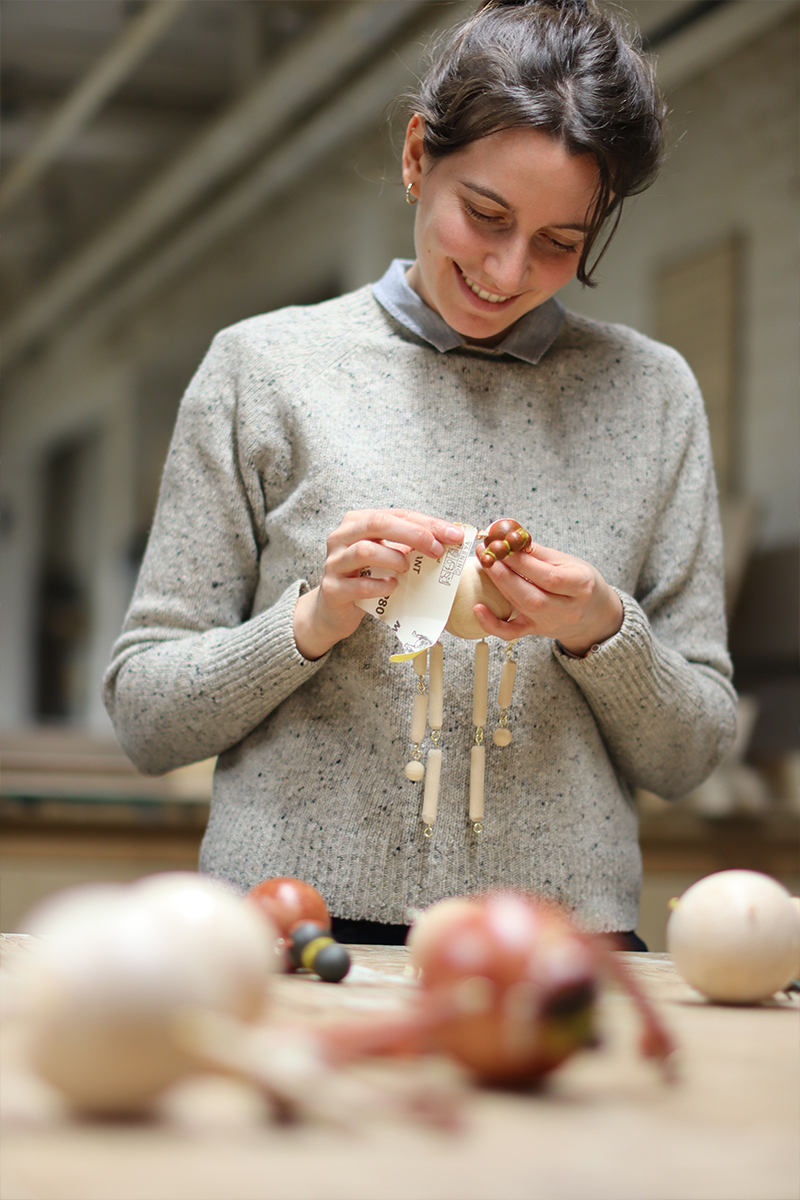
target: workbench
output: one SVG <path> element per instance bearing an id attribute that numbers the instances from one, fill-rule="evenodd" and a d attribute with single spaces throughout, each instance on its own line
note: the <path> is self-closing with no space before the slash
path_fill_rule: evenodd
<path id="1" fill-rule="evenodd" d="M 196 869 L 201 839 L 208 820 L 214 760 L 208 760 L 154 778 L 141 775 L 115 742 L 73 729 L 36 728 L 0 733 L 3 770 L 0 782 L 0 929 L 25 933 L 24 917 L 44 897 L 63 888 L 93 881 L 125 881 L 155 872 Z M 800 812 L 795 805 L 776 803 L 760 815 L 702 818 L 681 801 L 668 804 L 651 797 L 640 813 L 640 835 L 644 872 L 640 919 L 637 930 L 651 950 L 663 950 L 668 901 L 702 877 L 715 871 L 738 868 L 762 871 L 781 881 L 794 895 L 800 891 Z"/>
<path id="2" fill-rule="evenodd" d="M 749 1007 L 711 1005 L 683 983 L 665 954 L 626 954 L 624 958 L 655 1002 L 679 1044 L 676 1082 L 669 1084 L 637 1053 L 638 1017 L 627 995 L 605 988 L 599 1006 L 602 1047 L 573 1057 L 539 1090 L 494 1090 L 461 1084 L 453 1128 L 441 1127 L 420 1117 L 365 1111 L 343 1127 L 316 1121 L 281 1124 L 267 1118 L 244 1086 L 207 1077 L 184 1085 L 154 1120 L 94 1122 L 58 1114 L 13 1091 L 20 1081 L 12 1066 L 5 1079 L 0 1195 L 3 1200 L 707 1200 L 794 1200 L 800 1192 L 800 1004 L 796 995 Z M 299 974 L 272 979 L 271 1022 L 313 1022 L 395 1011 L 407 1004 L 415 984 L 405 947 L 352 947 L 353 972 L 338 986 Z M 25 939 L 5 936 L 2 940 L 7 983 L 31 946 Z M 384 1076 L 424 1073 L 424 1064 L 383 1063 Z"/>

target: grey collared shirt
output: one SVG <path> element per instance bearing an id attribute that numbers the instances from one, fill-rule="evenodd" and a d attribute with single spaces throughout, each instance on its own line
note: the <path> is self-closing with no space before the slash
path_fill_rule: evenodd
<path id="1" fill-rule="evenodd" d="M 376 300 L 400 323 L 442 352 L 464 346 L 495 355 L 507 354 L 532 364 L 538 363 L 555 339 L 564 321 L 564 311 L 562 305 L 552 297 L 520 318 L 502 341 L 492 348 L 474 346 L 451 327 L 410 287 L 405 273 L 412 264 L 410 260 L 395 259 L 381 279 L 371 286 Z"/>

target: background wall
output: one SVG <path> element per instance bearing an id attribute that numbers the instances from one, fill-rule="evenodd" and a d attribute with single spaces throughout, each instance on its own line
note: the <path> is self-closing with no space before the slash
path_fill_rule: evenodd
<path id="1" fill-rule="evenodd" d="M 4 0 L 4 184 L 0 193 L 5 245 L 2 318 L 6 358 L 3 412 L 2 549 L 3 658 L 0 709 L 5 749 L 28 766 L 5 774 L 4 797 L 27 805 L 51 793 L 76 800 L 75 764 L 113 751 L 99 683 L 133 587 L 179 398 L 216 330 L 236 320 L 283 304 L 313 302 L 374 280 L 394 256 L 412 256 L 412 212 L 405 204 L 396 161 L 403 120 L 387 121 L 386 104 L 411 83 L 429 36 L 472 10 L 471 4 L 316 0 L 204 0 L 141 7 L 118 0 Z M 717 790 L 690 799 L 685 812 L 717 820 L 716 832 L 686 826 L 671 857 L 653 851 L 656 939 L 663 930 L 663 891 L 723 859 L 690 857 L 691 838 L 718 838 L 719 819 L 746 821 L 740 845 L 787 846 L 797 825 L 764 825 L 798 810 L 800 675 L 798 668 L 798 53 L 798 0 L 737 0 L 709 5 L 688 0 L 633 0 L 625 5 L 653 45 L 670 108 L 671 152 L 659 181 L 629 205 L 593 291 L 570 284 L 561 295 L 568 308 L 664 337 L 669 280 L 675 340 L 722 408 L 731 458 L 724 474 L 727 549 L 732 563 L 732 639 L 739 687 L 753 700 L 748 731 Z M 100 65 L 156 17 L 163 25 L 102 101 L 64 133 L 69 106 Z M 60 840 L 41 858 L 23 838 L 12 855 L 18 896 L 46 890 Z M 13 174 L 60 119 L 62 132 L 24 194 L 10 195 Z M 72 841 L 70 867 L 61 855 L 60 879 L 112 871 L 110 853 L 80 858 Z M 664 817 L 658 798 L 642 797 L 643 836 Z M 126 792 L 153 804 L 157 797 L 129 778 Z M 728 276 L 706 268 L 720 247 Z M 786 857 L 760 861 L 786 875 Z M 192 797 L 205 803 L 208 773 Z"/>
<path id="2" fill-rule="evenodd" d="M 800 441 L 800 412 L 797 402 L 799 280 L 796 247 L 798 106 L 796 17 L 787 11 L 785 19 L 752 40 L 710 70 L 669 94 L 672 148 L 664 171 L 650 191 L 633 201 L 600 272 L 601 286 L 590 292 L 573 283 L 561 293 L 565 303 L 589 316 L 626 323 L 658 337 L 656 290 L 658 274 L 665 265 L 703 251 L 732 236 L 742 247 L 739 293 L 735 433 L 734 489 L 756 499 L 759 516 L 758 545 L 765 548 L 796 542 L 798 518 L 798 445 Z"/>

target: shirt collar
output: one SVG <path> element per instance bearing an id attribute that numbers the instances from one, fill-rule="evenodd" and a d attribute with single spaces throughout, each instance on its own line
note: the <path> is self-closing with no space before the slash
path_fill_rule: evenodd
<path id="1" fill-rule="evenodd" d="M 410 287 L 405 273 L 411 265 L 411 260 L 395 259 L 381 279 L 372 285 L 373 296 L 396 320 L 441 352 L 463 347 L 494 355 L 507 354 L 532 364 L 537 364 L 558 335 L 564 320 L 564 310 L 559 301 L 552 297 L 520 318 L 507 335 L 497 346 L 490 348 L 474 346 L 451 327 Z"/>

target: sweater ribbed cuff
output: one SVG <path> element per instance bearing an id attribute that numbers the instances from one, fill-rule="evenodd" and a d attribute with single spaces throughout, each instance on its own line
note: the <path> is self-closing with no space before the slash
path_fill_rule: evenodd
<path id="1" fill-rule="evenodd" d="M 222 753 L 241 740 L 290 695 L 316 674 L 327 660 L 328 654 L 310 663 L 301 656 L 294 639 L 293 618 L 298 597 L 309 585 L 300 579 L 289 586 L 273 606 L 233 628 L 215 628 L 200 634 L 164 642 L 155 639 L 143 650 L 137 638 L 122 659 L 113 693 L 108 681 L 109 694 L 114 698 L 110 708 L 122 746 L 141 771 L 154 774 Z M 125 685 L 128 672 L 147 686 L 152 699 L 143 714 L 135 692 Z"/>
<path id="2" fill-rule="evenodd" d="M 310 589 L 306 580 L 299 580 L 290 585 L 275 604 L 267 611 L 254 617 L 242 627 L 235 657 L 227 662 L 220 695 L 230 691 L 241 705 L 247 692 L 252 698 L 254 715 L 261 719 L 263 714 L 259 710 L 267 697 L 270 711 L 316 673 L 326 662 L 330 652 L 313 661 L 306 660 L 298 650 L 294 637 L 294 613 L 299 596 Z"/>
<path id="3" fill-rule="evenodd" d="M 623 605 L 624 615 L 621 629 L 610 638 L 594 647 L 585 657 L 576 658 L 563 652 L 553 642 L 553 653 L 565 671 L 576 681 L 596 712 L 613 708 L 616 722 L 641 718 L 642 711 L 654 701 L 658 704 L 669 704 L 677 693 L 683 696 L 683 703 L 691 705 L 694 698 L 699 710 L 702 704 L 699 690 L 692 681 L 685 662 L 679 655 L 667 651 L 654 639 L 648 618 L 638 603 L 630 596 L 615 588 Z"/>

